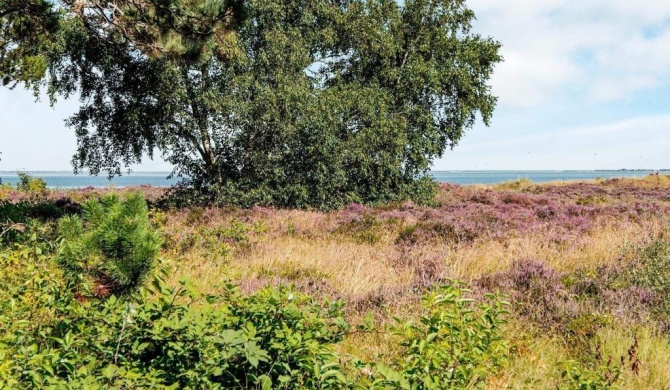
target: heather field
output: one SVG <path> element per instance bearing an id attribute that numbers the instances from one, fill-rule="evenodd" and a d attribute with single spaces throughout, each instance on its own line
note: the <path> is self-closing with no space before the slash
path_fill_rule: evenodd
<path id="1" fill-rule="evenodd" d="M 166 289 L 186 286 L 208 296 L 227 296 L 233 284 L 241 297 L 258 296 L 269 287 L 281 292 L 284 285 L 316 302 L 341 302 L 342 319 L 347 325 L 328 349 L 339 362 L 338 371 L 352 383 L 384 377 L 387 382 L 350 388 L 400 388 L 380 367 L 392 367 L 407 376 L 410 350 L 443 370 L 487 368 L 454 388 L 521 389 L 583 388 L 670 389 L 670 176 L 654 175 L 639 179 L 617 179 L 539 184 L 522 180 L 493 186 L 461 186 L 442 184 L 433 205 L 389 204 L 372 207 L 356 204 L 331 212 L 297 210 L 206 208 L 167 209 L 156 207 L 163 191 L 153 188 L 123 190 L 21 191 L 6 187 L 0 190 L 6 216 L 2 226 L 2 282 L 19 284 L 35 261 L 47 268 L 54 279 L 60 277 L 50 259 L 58 253 L 56 217 L 80 212 L 82 203 L 109 193 L 124 194 L 139 190 L 148 201 L 150 227 L 162 237 L 156 270 L 162 271 Z M 426 344 L 402 342 L 396 325 L 438 318 L 461 337 L 470 330 L 457 324 L 473 312 L 486 314 L 493 293 L 507 313 L 495 313 L 496 350 L 484 360 L 458 360 L 459 348 L 446 355 L 422 355 Z M 439 286 L 456 286 L 466 299 L 455 317 L 426 302 L 428 294 Z M 47 323 L 60 317 L 36 294 L 32 306 L 21 314 L 23 320 Z M 94 288 L 90 296 L 75 295 L 72 305 L 87 305 L 109 295 Z M 0 313 L 0 336 L 7 347 L 11 326 L 8 313 Z M 0 373 L 18 375 L 11 366 L 10 353 L 0 350 Z M 116 365 L 121 346 L 133 342 L 119 337 L 111 353 Z M 50 242 L 31 252 L 26 249 L 31 242 Z M 11 299 L 32 294 L 27 285 Z M 428 380 L 406 388 L 429 389 Z M 262 388 L 266 385 L 240 385 L 234 388 Z M 336 388 L 322 384 L 303 388 Z M 428 335 L 427 344 L 440 336 Z"/>

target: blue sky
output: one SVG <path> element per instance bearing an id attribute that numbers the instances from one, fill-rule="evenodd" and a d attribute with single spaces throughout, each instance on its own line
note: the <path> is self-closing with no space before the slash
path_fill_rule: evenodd
<path id="1" fill-rule="evenodd" d="M 499 103 L 490 128 L 479 124 L 465 136 L 457 147 L 435 163 L 435 170 L 490 169 L 569 169 L 670 168 L 670 0 L 468 0 L 479 17 L 474 29 L 483 35 L 490 35 L 503 43 L 504 63 L 498 66 L 491 83 Z M 35 105 L 32 93 L 19 90 L 9 91 L 0 88 L 0 170 L 71 170 L 70 159 L 77 145 L 73 132 L 62 123 L 79 106 L 76 101 L 61 102 L 52 110 L 45 101 Z M 169 166 L 161 161 L 148 161 L 135 170 L 169 170 Z"/>

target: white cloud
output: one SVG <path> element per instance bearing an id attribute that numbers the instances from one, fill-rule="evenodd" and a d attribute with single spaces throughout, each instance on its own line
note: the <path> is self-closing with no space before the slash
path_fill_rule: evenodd
<path id="1" fill-rule="evenodd" d="M 615 100 L 630 100 L 633 93 L 639 90 L 653 88 L 658 82 L 657 78 L 649 76 L 631 74 L 620 78 L 615 76 L 604 77 L 595 79 L 589 86 L 588 97 L 592 100 L 598 102 L 607 102 Z"/>
<path id="2" fill-rule="evenodd" d="M 501 107 L 531 107 L 553 102 L 569 93 L 578 93 L 578 97 L 595 103 L 620 99 L 639 91 L 654 88 L 667 82 L 670 71 L 670 0 L 582 0 L 576 1 L 554 0 L 472 0 L 468 3 L 478 15 L 477 31 L 500 40 L 503 45 L 502 53 L 506 61 L 498 66 L 492 82 L 495 94 L 499 95 Z"/>

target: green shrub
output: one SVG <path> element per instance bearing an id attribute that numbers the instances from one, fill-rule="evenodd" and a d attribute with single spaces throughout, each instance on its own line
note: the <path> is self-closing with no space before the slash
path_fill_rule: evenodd
<path id="1" fill-rule="evenodd" d="M 19 275 L 23 280 L 11 284 L 9 291 L 0 292 L 0 331 L 0 388 L 5 389 L 169 389 L 317 389 L 340 388 L 347 382 L 339 367 L 337 357 L 327 346 L 341 340 L 348 326 L 342 318 L 342 305 L 338 303 L 317 303 L 286 288 L 263 290 L 251 296 L 242 296 L 234 286 L 226 286 L 224 294 L 217 296 L 202 296 L 183 285 L 178 290 L 168 288 L 158 276 L 148 289 L 141 288 L 122 301 L 113 296 L 106 300 L 77 301 L 70 290 L 50 279 L 45 267 L 32 267 Z M 38 308 L 53 313 L 36 322 L 30 315 L 38 313 Z"/>
<path id="2" fill-rule="evenodd" d="M 558 386 L 558 390 L 601 390 L 612 389 L 621 377 L 622 373 L 621 368 L 610 361 L 605 364 L 596 365 L 590 364 L 586 364 L 575 361 L 565 361 L 560 363 L 562 381 Z"/>
<path id="3" fill-rule="evenodd" d="M 514 181 L 507 181 L 496 185 L 496 188 L 503 190 L 521 191 L 526 190 L 530 188 L 534 185 L 530 179 L 526 178 L 520 178 Z"/>
<path id="4" fill-rule="evenodd" d="M 607 199 L 603 196 L 590 195 L 585 197 L 580 197 L 574 202 L 578 205 L 586 206 L 591 205 L 600 205 L 605 204 L 607 203 Z"/>
<path id="5" fill-rule="evenodd" d="M 229 226 L 225 226 L 221 225 L 214 229 L 214 233 L 222 240 L 229 242 L 236 243 L 249 243 L 249 238 L 248 234 L 251 229 L 241 222 L 236 220 L 230 222 Z"/>
<path id="6" fill-rule="evenodd" d="M 41 240 L 51 240 L 54 238 L 52 232 L 54 227 L 52 221 L 68 213 L 74 212 L 71 210 L 66 210 L 55 203 L 51 201 L 33 199 L 29 201 L 20 201 L 16 203 L 0 200 L 0 245 L 7 245 L 18 242 L 22 242 L 37 234 L 37 238 Z"/>
<path id="7" fill-rule="evenodd" d="M 444 243 L 448 243 L 454 245 L 464 242 L 470 242 L 474 240 L 475 236 L 468 232 L 459 232 L 451 224 L 442 222 L 433 222 L 419 221 L 417 223 L 407 226 L 401 230 L 395 240 L 395 244 L 403 248 L 408 248 L 417 245 L 437 242 Z"/>
<path id="8" fill-rule="evenodd" d="M 356 360 L 360 374 L 343 370 L 344 357 L 333 352 L 333 346 L 347 334 L 349 326 L 343 318 L 343 304 L 338 302 L 319 302 L 284 287 L 267 288 L 248 296 L 242 295 L 235 286 L 226 285 L 220 295 L 201 295 L 183 283 L 176 289 L 168 287 L 159 275 L 146 287 L 141 287 L 122 299 L 112 296 L 104 300 L 80 300 L 68 287 L 50 261 L 35 245 L 17 245 L 0 253 L 0 280 L 5 288 L 0 291 L 0 389 L 280 389 L 296 390 L 321 389 L 431 389 L 480 387 L 506 363 L 508 349 L 501 332 L 505 303 L 495 299 L 489 304 L 476 305 L 464 295 L 468 292 L 457 286 L 446 287 L 424 297 L 426 313 L 418 323 L 399 324 L 395 329 L 407 358 L 390 367 Z"/>
<path id="9" fill-rule="evenodd" d="M 172 187 L 158 202 L 158 206 L 165 209 L 195 207 L 209 207 L 213 206 L 251 208 L 255 206 L 268 206 L 276 208 L 290 208 L 327 210 L 338 209 L 352 203 L 363 203 L 370 206 L 410 200 L 419 205 L 436 206 L 435 198 L 438 188 L 437 182 L 431 176 L 419 176 L 412 178 L 403 178 L 400 183 L 394 179 L 385 178 L 383 187 L 370 187 L 353 191 L 334 188 L 327 189 L 314 183 L 308 185 L 293 183 L 283 186 L 275 184 L 269 184 L 264 181 L 228 182 L 221 185 L 203 186 L 194 181 L 184 181 Z M 333 172 L 324 172 L 322 185 L 332 186 Z M 352 181 L 353 186 L 359 186 Z"/>
<path id="10" fill-rule="evenodd" d="M 371 374 L 368 379 L 363 378 L 364 388 L 381 389 L 410 389 L 415 390 L 480 388 L 485 385 L 487 378 L 497 373 L 507 362 L 509 355 L 509 344 L 503 339 L 501 327 L 505 324 L 505 317 L 507 303 L 491 295 L 487 296 L 489 303 L 475 305 L 474 300 L 467 297 L 469 291 L 458 286 L 445 286 L 423 297 L 425 314 L 421 316 L 419 323 L 402 323 L 393 330 L 400 338 L 404 359 L 391 368 L 375 363 L 368 369 Z"/>
<path id="11" fill-rule="evenodd" d="M 316 267 L 306 267 L 296 263 L 288 262 L 284 263 L 277 267 L 261 267 L 257 272 L 258 276 L 267 278 L 271 280 L 273 278 L 280 278 L 291 282 L 295 282 L 308 280 L 312 281 L 327 280 L 331 278 L 331 275 Z"/>
<path id="12" fill-rule="evenodd" d="M 187 224 L 190 225 L 196 224 L 202 221 L 203 217 L 204 217 L 205 211 L 202 207 L 193 207 L 188 210 L 188 211 L 186 219 Z"/>
<path id="13" fill-rule="evenodd" d="M 77 216 L 66 216 L 59 220 L 60 243 L 59 248 L 59 261 L 75 284 L 83 277 L 87 277 L 95 283 L 93 294 L 104 296 L 114 293 L 121 293 L 138 286 L 148 273 L 159 253 L 161 241 L 149 222 L 147 204 L 140 194 L 133 194 L 122 201 L 117 195 L 108 195 L 99 200 L 88 201 L 83 206 L 83 219 Z"/>
<path id="14" fill-rule="evenodd" d="M 251 295 L 242 295 L 234 285 L 224 285 L 219 295 L 202 295 L 184 283 L 171 289 L 158 274 L 149 286 L 133 289 L 121 299 L 114 294 L 105 299 L 88 299 L 72 289 L 69 283 L 78 268 L 84 279 L 115 269 L 106 263 L 124 258 L 132 264 L 135 238 L 146 237 L 147 222 L 144 202 L 135 196 L 123 201 L 110 197 L 84 205 L 84 218 L 66 217 L 60 223 L 62 241 L 57 258 L 44 251 L 38 239 L 0 248 L 0 351 L 0 389 L 286 389 L 291 390 L 326 389 L 431 389 L 481 387 L 506 364 L 509 348 L 502 332 L 506 304 L 491 295 L 481 305 L 468 298 L 469 291 L 456 284 L 433 291 L 424 297 L 424 313 L 417 322 L 400 323 L 390 330 L 396 334 L 404 358 L 388 367 L 377 363 L 367 363 L 335 353 L 334 346 L 346 336 L 349 329 L 341 302 L 317 301 L 285 287 L 267 288 Z M 69 259 L 77 259 L 73 266 L 61 267 Z M 348 371 L 350 360 L 358 370 Z"/>
<path id="15" fill-rule="evenodd" d="M 587 313 L 583 312 L 572 318 L 566 318 L 564 327 L 565 331 L 565 337 L 569 344 L 572 352 L 580 356 L 588 356 L 591 350 L 598 345 L 597 335 L 599 331 L 612 323 L 612 319 L 608 316 L 596 313 Z"/>
<path id="16" fill-rule="evenodd" d="M 18 179 L 17 188 L 18 190 L 35 194 L 42 194 L 46 192 L 47 186 L 46 182 L 42 178 L 34 177 L 29 175 L 24 172 L 18 172 Z"/>
<path id="17" fill-rule="evenodd" d="M 208 251 L 210 260 L 225 259 L 237 251 L 247 251 L 251 249 L 252 243 L 250 235 L 252 228 L 237 220 L 233 220 L 227 225 L 220 225 L 212 228 L 205 226 L 199 226 L 190 234 L 183 236 L 176 244 L 175 249 L 182 254 L 196 247 L 203 250 Z"/>

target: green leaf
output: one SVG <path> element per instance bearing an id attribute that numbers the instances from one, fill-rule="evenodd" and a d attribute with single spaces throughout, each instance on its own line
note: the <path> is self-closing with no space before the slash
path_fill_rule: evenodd
<path id="1" fill-rule="evenodd" d="M 272 388 L 272 381 L 270 377 L 266 375 L 263 375 L 257 378 L 257 384 L 261 385 L 262 390 L 271 390 Z"/>

